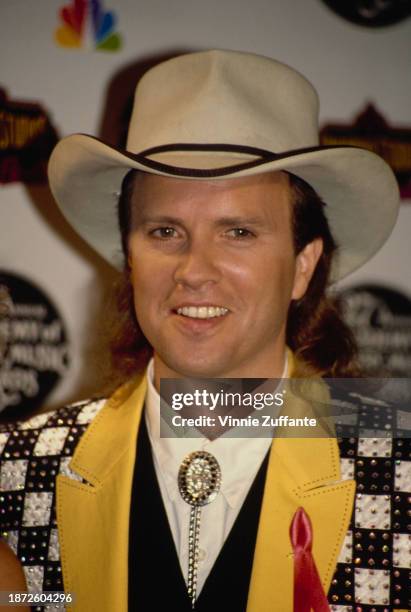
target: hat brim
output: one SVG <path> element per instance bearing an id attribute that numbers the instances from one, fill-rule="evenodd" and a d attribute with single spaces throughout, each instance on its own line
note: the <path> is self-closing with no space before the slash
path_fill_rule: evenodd
<path id="1" fill-rule="evenodd" d="M 139 154 L 133 154 L 118 150 L 91 136 L 77 134 L 64 138 L 54 149 L 49 162 L 49 179 L 52 192 L 65 217 L 78 233 L 105 259 L 117 269 L 122 269 L 124 265 L 117 211 L 117 203 L 123 178 L 130 169 L 191 180 L 205 180 L 241 177 L 272 171 L 287 171 L 300 177 L 313 187 L 327 205 L 325 210 L 331 231 L 338 247 L 332 270 L 332 281 L 338 280 L 360 267 L 378 251 L 391 233 L 398 215 L 399 195 L 397 182 L 389 166 L 377 154 L 355 147 L 320 147 L 289 152 L 277 155 L 222 145 L 177 145 Z"/>

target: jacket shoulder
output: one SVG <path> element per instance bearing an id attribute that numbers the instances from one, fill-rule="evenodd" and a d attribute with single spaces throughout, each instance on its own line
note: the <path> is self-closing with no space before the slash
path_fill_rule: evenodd
<path id="1" fill-rule="evenodd" d="M 81 437 L 93 419 L 102 408 L 105 403 L 106 399 L 94 399 L 75 403 L 61 408 L 38 414 L 28 419 L 1 426 L 0 433 L 0 491 L 10 490 L 12 484 L 10 481 L 11 473 L 18 474 L 19 485 L 26 485 L 23 476 L 27 471 L 28 464 L 39 459 L 45 465 L 51 457 L 63 460 L 65 458 L 70 459 Z"/>
<path id="2" fill-rule="evenodd" d="M 56 517 L 56 506 L 55 495 L 57 474 L 63 474 L 77 480 L 82 478 L 70 469 L 69 464 L 77 445 L 88 426 L 105 404 L 105 398 L 80 402 L 2 427 L 0 433 L 0 538 L 4 539 L 19 558 L 25 572 L 28 588 L 32 593 L 46 590 L 63 591 Z"/>

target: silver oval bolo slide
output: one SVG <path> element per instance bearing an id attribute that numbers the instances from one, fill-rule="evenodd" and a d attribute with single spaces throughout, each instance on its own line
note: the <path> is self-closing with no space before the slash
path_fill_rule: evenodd
<path id="1" fill-rule="evenodd" d="M 184 501 L 191 506 L 189 526 L 188 580 L 187 587 L 192 606 L 194 609 L 197 593 L 197 578 L 199 555 L 199 545 L 201 518 L 201 508 L 215 500 L 219 492 L 221 484 L 221 469 L 215 457 L 206 451 L 196 451 L 187 455 L 183 460 L 178 473 L 178 483 L 179 491 Z"/>

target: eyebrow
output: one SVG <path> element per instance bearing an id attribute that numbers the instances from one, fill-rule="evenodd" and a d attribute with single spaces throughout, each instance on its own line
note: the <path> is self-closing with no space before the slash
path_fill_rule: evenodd
<path id="1" fill-rule="evenodd" d="M 216 225 L 220 227 L 240 227 L 245 225 L 249 226 L 258 227 L 262 227 L 267 226 L 265 222 L 261 217 L 239 216 L 228 216 L 217 219 Z"/>
<path id="2" fill-rule="evenodd" d="M 152 223 L 161 223 L 176 224 L 183 225 L 183 220 L 179 218 L 168 215 L 158 215 L 147 213 L 136 214 L 136 219 L 139 223 L 143 224 Z"/>

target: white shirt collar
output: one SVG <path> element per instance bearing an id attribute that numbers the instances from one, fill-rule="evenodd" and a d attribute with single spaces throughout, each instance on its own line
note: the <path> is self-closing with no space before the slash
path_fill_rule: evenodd
<path id="1" fill-rule="evenodd" d="M 160 396 L 154 386 L 154 360 L 150 359 L 147 369 L 147 391 L 145 411 L 147 427 L 157 471 L 162 475 L 165 487 L 170 500 L 174 500 L 180 495 L 177 482 L 177 476 L 182 461 L 187 454 L 199 450 L 206 450 L 215 456 L 220 466 L 222 475 L 221 493 L 231 507 L 235 507 L 241 503 L 244 498 L 244 488 L 241 484 L 253 479 L 260 465 L 272 442 L 272 438 L 236 438 L 223 436 L 211 441 L 196 430 L 196 437 L 183 437 L 177 437 L 171 432 L 172 437 L 160 437 Z M 161 428 L 168 427 L 163 418 Z M 287 371 L 287 357 L 283 377 Z"/>

